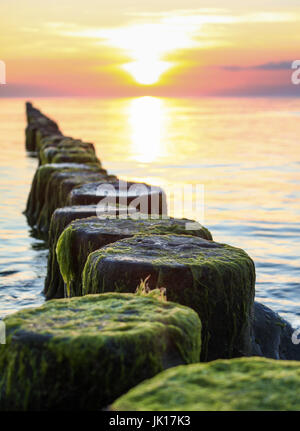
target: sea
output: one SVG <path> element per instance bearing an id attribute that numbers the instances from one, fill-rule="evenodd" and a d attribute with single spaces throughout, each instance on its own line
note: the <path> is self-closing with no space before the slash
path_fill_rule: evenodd
<path id="1" fill-rule="evenodd" d="M 300 99 L 277 98 L 201 98 L 181 99 L 144 96 L 136 98 L 107 99 L 59 98 L 36 98 L 31 101 L 45 113 L 57 121 L 64 134 L 93 143 L 105 169 L 122 179 L 158 185 L 173 193 L 170 199 L 171 216 L 190 218 L 204 224 L 212 233 L 214 240 L 244 249 L 254 260 L 256 268 L 256 300 L 272 308 L 295 327 L 300 326 Z M 23 213 L 38 160 L 25 152 L 25 99 L 0 99 L 0 319 L 23 308 L 40 306 L 44 301 L 43 288 L 47 262 L 47 248 L 44 242 L 34 237 Z M 182 195 L 187 206 L 174 204 L 182 201 Z"/>

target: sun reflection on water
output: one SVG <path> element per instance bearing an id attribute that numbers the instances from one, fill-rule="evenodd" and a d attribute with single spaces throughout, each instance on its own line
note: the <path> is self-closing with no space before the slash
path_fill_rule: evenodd
<path id="1" fill-rule="evenodd" d="M 159 98 L 147 96 L 131 100 L 129 110 L 129 117 L 128 115 L 131 133 L 131 148 L 132 158 L 137 161 L 143 163 L 150 163 L 157 159 L 166 155 L 166 151 L 164 139 L 166 124 L 166 119 L 164 101 Z"/>

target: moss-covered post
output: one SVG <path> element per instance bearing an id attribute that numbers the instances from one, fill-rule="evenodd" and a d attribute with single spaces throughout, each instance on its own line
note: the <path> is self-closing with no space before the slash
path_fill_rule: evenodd
<path id="1" fill-rule="evenodd" d="M 193 308 L 199 314 L 203 327 L 201 360 L 212 360 L 218 358 L 227 358 L 248 355 L 251 349 L 250 336 L 251 316 L 254 299 L 255 273 L 254 263 L 244 250 L 196 237 L 181 235 L 137 235 L 133 237 L 116 242 L 90 254 L 87 260 L 83 273 L 83 294 L 100 293 L 109 291 L 134 292 L 142 279 L 148 278 L 149 288 L 166 288 L 167 299 Z"/>
<path id="2" fill-rule="evenodd" d="M 210 233 L 205 227 L 199 225 L 199 229 L 188 231 L 186 226 L 194 221 L 185 219 L 163 218 L 153 219 L 148 215 L 140 215 L 141 219 L 121 218 L 115 216 L 115 212 L 111 218 L 108 213 L 104 213 L 105 219 L 100 219 L 96 217 L 74 221 L 64 230 L 57 243 L 56 253 L 61 273 L 65 283 L 67 296 L 78 296 L 82 295 L 82 272 L 87 258 L 90 253 L 105 246 L 121 239 L 128 238 L 141 233 L 168 234 L 174 233 L 186 235 L 188 234 L 209 240 L 213 239 Z"/>
<path id="3" fill-rule="evenodd" d="M 111 293 L 102 295 L 91 295 L 86 297 L 48 301 L 45 305 L 39 308 L 24 310 L 13 315 L 5 320 L 7 333 L 6 345 L 0 345 L 0 410 L 99 410 L 105 407 L 137 384 L 169 367 L 196 362 L 199 356 L 201 344 L 200 340 L 201 324 L 197 314 L 189 308 L 145 296 Z"/>

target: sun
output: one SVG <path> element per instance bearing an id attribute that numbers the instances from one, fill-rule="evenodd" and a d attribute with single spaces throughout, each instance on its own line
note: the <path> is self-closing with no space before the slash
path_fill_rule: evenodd
<path id="1" fill-rule="evenodd" d="M 156 60 L 141 60 L 123 65 L 123 69 L 130 73 L 136 81 L 138 83 L 144 85 L 150 85 L 154 84 L 159 81 L 161 75 L 171 67 L 172 63 Z"/>
<path id="2" fill-rule="evenodd" d="M 151 85 L 157 83 L 160 79 L 162 74 L 174 66 L 174 63 L 165 60 L 166 55 L 173 51 L 191 46 L 192 41 L 189 32 L 181 28 L 177 25 L 165 23 L 148 23 L 146 24 L 134 25 L 127 27 L 105 31 L 105 36 L 109 45 L 114 46 L 120 49 L 133 60 L 132 61 L 121 65 L 122 69 L 126 71 L 141 85 Z"/>

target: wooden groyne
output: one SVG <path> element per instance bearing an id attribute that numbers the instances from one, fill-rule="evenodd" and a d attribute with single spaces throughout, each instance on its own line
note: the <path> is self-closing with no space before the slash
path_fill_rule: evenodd
<path id="1" fill-rule="evenodd" d="M 210 231 L 200 224 L 198 229 L 186 229 L 195 221 L 168 217 L 165 192 L 160 188 L 141 183 L 125 182 L 105 170 L 96 154 L 94 144 L 64 135 L 55 122 L 27 102 L 26 149 L 38 158 L 38 167 L 33 179 L 25 213 L 34 233 L 47 241 L 49 248 L 48 265 L 44 291 L 47 303 L 38 309 L 20 311 L 7 319 L 7 350 L 0 350 L 0 369 L 4 370 L 0 379 L 0 409 L 63 409 L 100 409 L 106 407 L 136 385 L 168 368 L 183 364 L 183 374 L 179 371 L 176 391 L 180 392 L 182 378 L 190 385 L 195 372 L 206 374 L 203 364 L 198 364 L 199 370 L 188 364 L 223 359 L 229 360 L 228 375 L 231 380 L 234 370 L 248 368 L 255 374 L 256 363 L 250 358 L 248 363 L 233 358 L 255 355 L 279 359 L 300 359 L 299 349 L 291 341 L 292 328 L 275 313 L 254 301 L 255 287 L 255 265 L 246 252 L 238 248 L 214 242 Z M 131 398 L 124 396 L 111 408 L 132 408 Z M 143 385 L 136 389 L 137 398 L 143 406 Z M 214 390 L 219 391 L 222 399 L 222 386 L 215 385 Z M 192 407 L 196 397 L 192 397 L 186 401 Z M 237 392 L 244 387 L 237 378 Z M 207 368 L 207 374 L 215 372 L 213 366 Z M 169 374 L 162 374 L 163 381 L 168 381 Z M 162 396 L 158 384 L 157 401 Z M 174 401 L 170 396 L 170 408 L 174 408 Z"/>
<path id="2" fill-rule="evenodd" d="M 202 323 L 202 360 L 209 360 L 221 357 L 231 357 L 250 354 L 250 322 L 254 296 L 255 270 L 251 258 L 243 251 L 213 243 L 211 233 L 203 226 L 196 230 L 186 230 L 186 220 L 168 218 L 152 218 L 153 213 L 166 215 L 166 205 L 163 191 L 159 188 L 144 184 L 126 183 L 126 199 L 120 207 L 123 192 L 118 178 L 108 174 L 97 157 L 93 144 L 53 133 L 53 123 L 51 119 L 47 130 L 45 116 L 41 114 L 43 121 L 42 133 L 37 129 L 30 147 L 35 147 L 39 166 L 34 178 L 26 212 L 30 224 L 49 241 L 51 248 L 45 287 L 47 299 L 113 291 L 134 293 L 141 279 L 148 279 L 147 284 L 150 289 L 166 287 L 168 299 L 191 307 L 198 312 Z M 103 219 L 97 208 L 98 202 L 110 195 L 109 187 L 113 187 L 114 202 L 113 215 L 117 209 L 128 208 L 138 194 L 131 189 L 135 187 L 142 186 L 140 197 L 144 198 L 150 217 L 137 219 L 121 216 Z M 107 246 L 114 256 L 101 259 L 101 264 L 108 260 L 110 267 L 103 270 L 98 264 L 97 249 L 105 251 Z M 124 264 L 124 252 L 119 242 L 142 234 L 141 240 L 134 240 L 134 251 L 132 241 L 125 245 L 126 259 Z M 27 105 L 28 117 L 34 119 L 34 125 L 40 121 L 39 115 L 31 105 Z M 153 198 L 157 197 L 158 207 L 153 206 Z M 79 222 L 79 214 L 85 217 Z M 108 246 L 116 242 L 114 249 Z M 85 218 L 88 210 L 91 217 Z M 80 214 L 78 207 L 84 211 Z"/>
<path id="3" fill-rule="evenodd" d="M 245 355 L 249 355 L 253 346 L 251 335 L 255 309 L 260 310 L 256 314 L 262 318 L 262 313 L 258 305 L 254 307 L 255 270 L 253 262 L 244 251 L 212 242 L 212 235 L 203 225 L 197 230 L 186 230 L 184 220 L 168 218 L 158 219 L 149 218 L 133 219 L 129 216 L 131 203 L 138 195 L 130 190 L 135 184 L 126 183 L 126 201 L 121 201 L 120 179 L 106 171 L 96 155 L 94 145 L 74 138 L 64 136 L 55 122 L 34 108 L 31 104 L 27 104 L 28 125 L 35 124 L 35 130 L 30 147 L 35 149 L 39 162 L 28 201 L 26 214 L 30 223 L 38 233 L 48 240 L 50 250 L 44 292 L 47 299 L 58 298 L 110 291 L 134 292 L 141 279 L 147 279 L 147 286 L 151 289 L 166 287 L 168 299 L 190 306 L 198 312 L 202 322 L 202 359 L 207 360 Z M 140 192 L 147 208 L 146 213 L 167 214 L 164 191 L 159 188 L 144 184 L 136 184 L 145 187 Z M 98 203 L 110 193 L 103 186 L 113 187 L 114 195 L 105 210 L 105 218 Z M 137 242 L 125 242 L 135 235 L 145 235 Z M 99 259 L 107 249 L 112 255 Z M 158 235 L 168 235 L 163 242 Z M 124 262 L 123 244 L 126 251 L 126 262 Z M 184 235 L 183 244 L 178 236 Z M 196 258 L 200 250 L 200 259 Z M 108 246 L 115 243 L 114 247 Z"/>
<path id="4" fill-rule="evenodd" d="M 26 136 L 26 150 L 32 152 L 30 151 L 37 152 L 38 144 L 42 138 L 49 136 L 56 136 L 60 137 L 62 134 L 59 129 L 58 125 L 52 120 L 40 112 L 38 109 L 34 108 L 30 102 L 27 102 L 26 105 L 27 127 L 25 132 Z"/>

